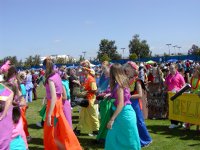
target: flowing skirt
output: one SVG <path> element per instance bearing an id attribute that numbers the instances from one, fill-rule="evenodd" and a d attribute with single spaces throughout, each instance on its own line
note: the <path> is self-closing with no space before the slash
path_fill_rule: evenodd
<path id="1" fill-rule="evenodd" d="M 97 112 L 98 106 L 97 104 L 94 104 L 94 100 L 89 100 L 89 106 L 87 107 L 82 107 L 80 113 L 79 119 L 78 130 L 80 130 L 82 134 L 83 133 L 92 133 L 94 131 L 98 131 L 99 129 L 99 121 Z"/>
<path id="2" fill-rule="evenodd" d="M 60 147 L 64 148 L 62 149 L 71 150 L 69 149 L 76 150 L 80 150 L 82 149 L 78 140 L 69 124 L 66 119 L 63 112 L 62 105 L 62 97 L 61 97 L 57 99 L 52 115 L 52 126 L 47 126 L 46 120 L 44 123 L 44 149 L 47 150 L 59 150 Z M 51 100 L 48 100 L 47 103 L 46 113 L 48 114 L 48 113 L 50 106 Z"/>
<path id="3" fill-rule="evenodd" d="M 141 149 L 139 136 L 136 121 L 136 116 L 134 111 L 131 105 L 125 105 L 122 110 L 118 115 L 113 124 L 112 129 L 109 129 L 106 137 L 105 150 L 139 150 Z M 116 107 L 115 108 L 116 110 Z"/>
<path id="4" fill-rule="evenodd" d="M 71 110 L 71 106 L 70 101 L 66 100 L 62 100 L 63 106 L 63 111 L 66 118 L 66 119 L 71 127 L 72 128 L 73 127 L 72 124 L 72 119 Z"/>
<path id="5" fill-rule="evenodd" d="M 11 107 L 9 108 L 6 116 L 1 120 L 0 121 L 0 150 L 7 150 L 9 149 L 9 145 L 11 140 L 13 125 L 12 116 L 12 112 L 13 106 L 9 106 Z M 1 116 L 1 112 L 0 114 Z"/>
<path id="6" fill-rule="evenodd" d="M 22 108 L 21 106 L 21 115 L 23 123 L 23 128 L 26 135 L 27 136 L 29 136 L 30 135 L 28 131 L 28 125 L 26 117 L 26 114 L 27 106 L 23 106 Z"/>
<path id="7" fill-rule="evenodd" d="M 108 129 L 107 128 L 107 124 L 111 117 L 113 113 L 112 107 L 113 103 L 116 100 L 114 99 L 105 99 L 101 101 L 100 102 L 100 114 L 101 118 L 99 131 L 97 136 L 96 139 L 98 140 L 102 139 L 101 140 L 106 138 L 107 133 Z"/>
<path id="8" fill-rule="evenodd" d="M 10 150 L 26 150 L 26 146 L 24 141 L 21 136 L 18 136 L 16 137 L 11 141 L 10 146 Z"/>
<path id="9" fill-rule="evenodd" d="M 147 145 L 152 142 L 152 140 L 148 131 L 146 127 L 144 119 L 142 110 L 140 108 L 138 100 L 131 100 L 132 104 L 131 104 L 136 114 L 137 122 L 137 126 L 139 134 L 141 146 L 143 147 L 143 146 Z"/>

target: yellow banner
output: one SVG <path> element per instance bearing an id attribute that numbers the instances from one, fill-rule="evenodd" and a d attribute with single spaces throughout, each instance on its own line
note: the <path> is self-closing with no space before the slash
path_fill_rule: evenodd
<path id="1" fill-rule="evenodd" d="M 193 124 L 200 125 L 200 97 L 196 94 L 194 94 L 184 93 L 173 101 L 170 100 L 170 98 L 175 94 L 171 92 L 169 92 L 169 99 L 168 97 L 169 105 L 169 119 Z"/>

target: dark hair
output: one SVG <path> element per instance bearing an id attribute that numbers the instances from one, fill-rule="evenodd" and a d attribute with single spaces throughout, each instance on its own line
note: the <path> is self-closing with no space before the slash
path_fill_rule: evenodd
<path id="1" fill-rule="evenodd" d="M 6 76 L 4 76 L 4 79 L 7 83 L 9 80 L 10 79 L 14 76 L 17 75 L 17 68 L 16 70 L 15 66 L 12 65 L 8 70 L 8 72 Z"/>
<path id="2" fill-rule="evenodd" d="M 19 107 L 17 106 L 15 107 L 13 107 L 12 114 L 12 119 L 15 124 L 17 124 L 19 121 L 21 116 L 21 112 Z"/>

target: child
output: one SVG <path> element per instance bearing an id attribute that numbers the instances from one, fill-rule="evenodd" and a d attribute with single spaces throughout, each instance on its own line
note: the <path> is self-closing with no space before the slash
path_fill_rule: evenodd
<path id="1" fill-rule="evenodd" d="M 21 114 L 22 118 L 23 126 L 27 139 L 28 143 L 29 142 L 31 141 L 31 137 L 28 131 L 28 125 L 26 117 L 26 111 L 28 108 L 27 104 L 26 106 L 21 107 Z M 26 98 L 26 88 L 24 83 L 25 83 L 26 78 L 26 74 L 25 72 L 21 72 L 19 73 L 18 74 L 18 80 L 20 85 L 20 89 L 23 97 Z"/>
<path id="2" fill-rule="evenodd" d="M 45 83 L 46 91 L 47 104 L 46 113 L 46 118 L 44 124 L 44 149 L 50 150 L 58 150 L 56 149 L 62 150 L 67 149 L 80 150 L 82 149 L 77 138 L 74 133 L 66 119 L 63 112 L 62 101 L 62 92 L 63 94 L 62 86 L 62 82 L 60 77 L 59 74 L 54 71 L 54 66 L 53 61 L 49 58 L 48 57 L 44 60 L 43 65 L 46 67 L 46 71 L 45 75 L 46 79 Z"/>
<path id="3" fill-rule="evenodd" d="M 144 147 L 149 145 L 152 141 L 152 140 L 149 134 L 145 124 L 144 117 L 142 111 L 142 100 L 141 102 L 142 94 L 142 86 L 144 90 L 145 89 L 144 82 L 142 85 L 142 81 L 137 79 L 138 75 L 138 69 L 139 67 L 135 64 L 137 63 L 132 62 L 128 62 L 124 65 L 124 69 L 127 76 L 129 77 L 130 81 L 129 81 L 131 88 L 131 104 L 136 114 L 137 122 L 137 127 L 139 132 L 140 142 L 141 146 Z"/>
<path id="4" fill-rule="evenodd" d="M 107 125 L 108 130 L 109 129 L 106 137 L 105 150 L 137 150 L 141 149 L 139 136 L 137 127 L 136 122 L 136 116 L 134 111 L 132 107 L 131 106 L 130 97 L 129 82 L 120 64 L 113 64 L 110 69 L 110 87 L 112 92 L 111 93 L 111 97 L 116 99 L 114 103 L 115 107 L 113 107 L 114 112 L 110 120 Z"/>
<path id="5" fill-rule="evenodd" d="M 197 65 L 194 70 L 193 76 L 192 77 L 190 81 L 191 87 L 191 93 L 195 94 L 199 94 L 200 92 L 200 65 Z M 190 126 L 192 126 L 188 123 L 184 123 L 183 126 L 184 128 L 189 129 L 190 129 Z M 199 131 L 199 126 L 196 127 L 197 131 Z"/>

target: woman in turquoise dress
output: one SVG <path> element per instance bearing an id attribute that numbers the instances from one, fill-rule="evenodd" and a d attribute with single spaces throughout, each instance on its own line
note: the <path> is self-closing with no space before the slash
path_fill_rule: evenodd
<path id="1" fill-rule="evenodd" d="M 131 105 L 130 98 L 129 82 L 120 64 L 113 64 L 110 69 L 110 79 L 111 97 L 115 99 L 116 99 L 113 108 L 114 112 L 112 116 L 107 125 L 108 130 L 109 129 L 106 137 L 105 150 L 139 150 L 141 149 L 139 136 L 136 121 L 136 116 L 134 111 Z"/>

